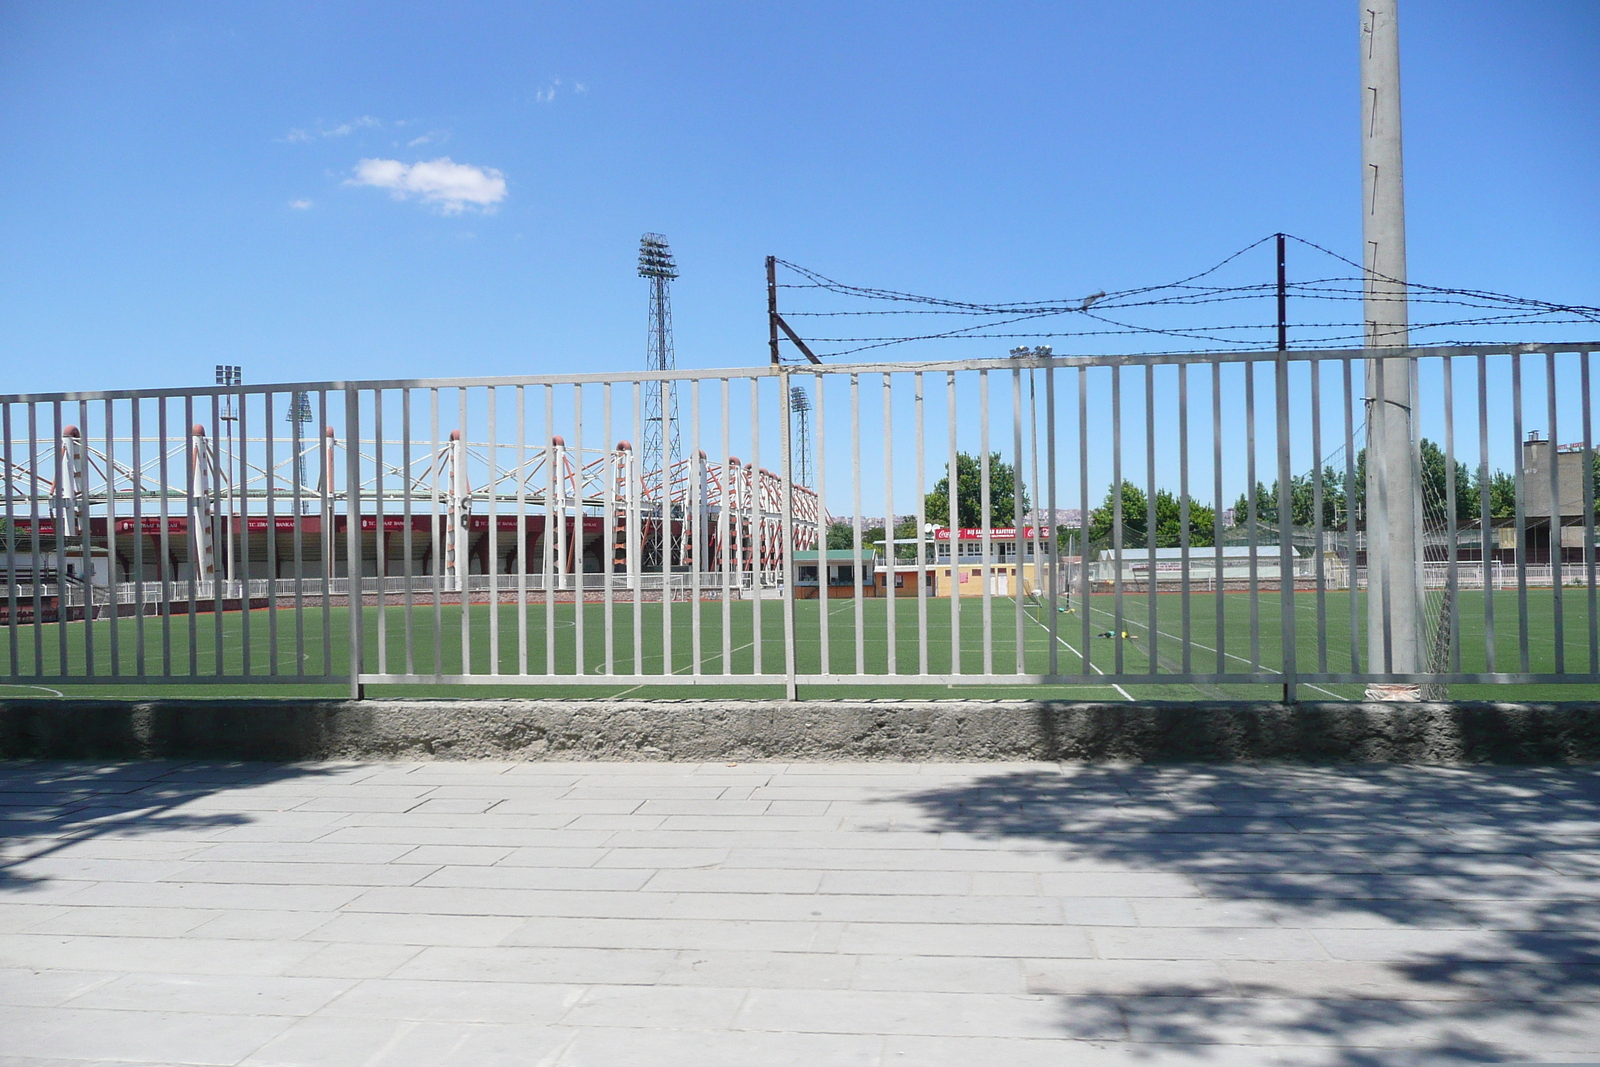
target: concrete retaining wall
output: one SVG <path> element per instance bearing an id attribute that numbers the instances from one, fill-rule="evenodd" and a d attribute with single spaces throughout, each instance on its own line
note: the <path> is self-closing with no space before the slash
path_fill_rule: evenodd
<path id="1" fill-rule="evenodd" d="M 1504 704 L 1214 703 L 852 702 L 608 701 L 444 701 L 170 700 L 152 701 L 0 699 L 0 758 L 447 759 L 548 760 L 1051 760 L 1563 763 L 1600 760 L 1600 704 Z"/>

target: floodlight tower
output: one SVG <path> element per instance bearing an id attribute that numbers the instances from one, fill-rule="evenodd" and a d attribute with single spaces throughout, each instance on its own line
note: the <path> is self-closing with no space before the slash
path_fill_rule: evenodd
<path id="1" fill-rule="evenodd" d="M 236 570 L 234 540 L 234 484 L 233 479 L 235 462 L 234 425 L 239 417 L 233 407 L 233 394 L 224 395 L 220 419 L 226 423 L 227 443 L 227 458 L 223 481 L 226 488 L 226 506 L 225 510 L 227 527 L 226 554 L 226 577 L 230 584 L 236 580 Z M 238 365 L 215 365 L 215 383 L 220 386 L 235 387 L 242 385 L 242 367 Z"/>
<path id="2" fill-rule="evenodd" d="M 295 458 L 295 481 L 294 488 L 303 489 L 306 485 L 303 425 L 310 424 L 313 420 L 312 409 L 308 391 L 295 391 L 289 409 L 286 413 L 286 419 L 293 427 L 293 443 Z M 303 513 L 310 504 L 302 496 L 301 507 Z"/>
<path id="3" fill-rule="evenodd" d="M 808 393 L 801 386 L 792 386 L 791 391 L 791 410 L 795 415 L 797 422 L 797 445 L 798 449 L 796 469 L 797 473 L 796 481 L 800 485 L 809 487 L 809 414 L 811 407 Z"/>
<path id="4" fill-rule="evenodd" d="M 642 464 L 642 473 L 647 480 L 657 474 L 658 498 L 662 528 L 662 565 L 669 568 L 671 561 L 667 545 L 673 516 L 670 497 L 671 466 L 680 452 L 675 384 L 670 382 L 654 381 L 645 383 Z M 647 233 L 641 237 L 638 274 L 649 280 L 651 288 L 646 368 L 650 371 L 669 371 L 675 368 L 669 283 L 679 275 L 666 239 L 661 234 Z"/>

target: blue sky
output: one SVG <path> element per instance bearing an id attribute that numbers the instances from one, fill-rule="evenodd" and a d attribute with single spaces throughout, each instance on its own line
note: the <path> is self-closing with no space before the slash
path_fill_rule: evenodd
<path id="1" fill-rule="evenodd" d="M 1355 4 L 1318 3 L 712 4 L 7 3 L 0 7 L 0 129 L 9 162 L 0 172 L 5 391 L 206 384 L 214 362 L 243 363 L 249 381 L 633 368 L 644 359 L 645 290 L 633 269 L 640 232 L 666 233 L 684 271 L 674 290 L 679 365 L 737 366 L 764 359 L 763 255 L 773 253 L 849 282 L 982 300 L 1042 299 L 1172 280 L 1278 229 L 1359 255 Z M 1402 40 L 1412 278 L 1600 304 L 1600 142 L 1599 6 L 1582 0 L 1492 5 L 1484 0 L 1402 0 Z M 455 190 L 493 203 L 425 199 L 434 177 L 404 168 L 444 158 L 480 173 Z M 416 179 L 406 199 L 384 186 L 353 184 L 363 160 L 388 160 L 390 184 Z M 894 350 L 897 357 L 1000 354 L 1003 344 Z"/>

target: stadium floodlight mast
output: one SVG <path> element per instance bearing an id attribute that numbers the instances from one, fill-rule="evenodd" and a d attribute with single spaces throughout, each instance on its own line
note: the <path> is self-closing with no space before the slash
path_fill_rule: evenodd
<path id="1" fill-rule="evenodd" d="M 670 478 L 672 465 L 679 453 L 678 418 L 675 383 L 657 380 L 645 382 L 642 463 L 641 473 L 648 479 L 652 474 L 659 476 L 661 515 L 661 565 L 665 571 L 671 567 L 670 529 L 672 517 L 666 491 Z M 679 276 L 675 262 L 664 235 L 647 233 L 641 236 L 638 275 L 650 280 L 650 301 L 646 369 L 652 371 L 669 371 L 675 368 L 669 282 Z"/>
<path id="2" fill-rule="evenodd" d="M 222 481 L 226 488 L 226 499 L 227 535 L 225 544 L 226 556 L 226 576 L 230 584 L 236 580 L 236 555 L 234 545 L 234 484 L 233 480 L 235 459 L 234 426 L 239 417 L 233 406 L 234 395 L 228 394 L 223 397 L 223 406 L 219 416 L 226 425 L 227 448 L 226 453 L 227 458 Z M 232 388 L 243 385 L 242 365 L 215 365 L 215 384 Z"/>
<path id="3" fill-rule="evenodd" d="M 1419 534 L 1420 506 L 1413 461 L 1415 428 L 1412 397 L 1415 360 L 1407 355 L 1366 359 L 1368 548 L 1367 639 L 1369 672 L 1406 674 L 1422 671 L 1422 565 Z M 1407 278 L 1403 186 L 1397 0 L 1360 0 L 1364 289 L 1365 344 L 1369 348 L 1402 348 L 1408 345 Z M 1416 685 L 1371 685 L 1366 692 L 1369 699 L 1418 700 L 1421 692 Z"/>
<path id="4" fill-rule="evenodd" d="M 308 391 L 295 391 L 285 418 L 293 427 L 293 443 L 295 458 L 295 486 L 303 491 L 306 487 L 304 444 L 302 426 L 309 424 L 313 421 L 312 408 Z M 302 498 L 301 505 L 302 513 L 310 506 L 310 501 Z"/>
<path id="5" fill-rule="evenodd" d="M 803 387 L 797 385 L 790 388 L 790 407 L 795 416 L 797 424 L 797 433 L 796 482 L 803 486 L 809 486 L 809 416 L 811 409 L 809 395 Z"/>

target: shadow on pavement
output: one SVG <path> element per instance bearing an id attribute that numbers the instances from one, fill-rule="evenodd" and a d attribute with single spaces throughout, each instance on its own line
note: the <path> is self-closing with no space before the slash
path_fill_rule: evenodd
<path id="1" fill-rule="evenodd" d="M 1214 1060 L 1218 1042 L 1272 1046 L 1350 1067 L 1408 1062 L 1494 1062 L 1600 1049 L 1600 773 L 1591 768 L 1224 766 L 1147 766 L 1018 771 L 895 798 L 923 812 L 928 828 L 992 839 L 1018 839 L 1061 856 L 1064 870 L 1178 873 L 1191 881 L 1199 896 L 1132 903 L 1149 909 L 1151 932 L 1090 930 L 1102 955 L 1147 960 L 1150 978 L 1099 990 L 1072 984 L 1070 959 L 1057 962 L 1065 984 L 1037 975 L 1034 992 L 1063 994 L 1063 1030 L 1075 1038 L 1161 1043 L 1169 1054 Z"/>
<path id="2" fill-rule="evenodd" d="M 258 764 L 212 761 L 147 761 L 124 763 L 39 761 L 0 762 L 0 900 L 20 900 L 52 879 L 22 869 L 88 840 L 107 837 L 126 838 L 226 829 L 251 822 L 250 814 L 231 811 L 183 811 L 185 805 L 223 791 L 327 772 L 290 764 Z"/>

